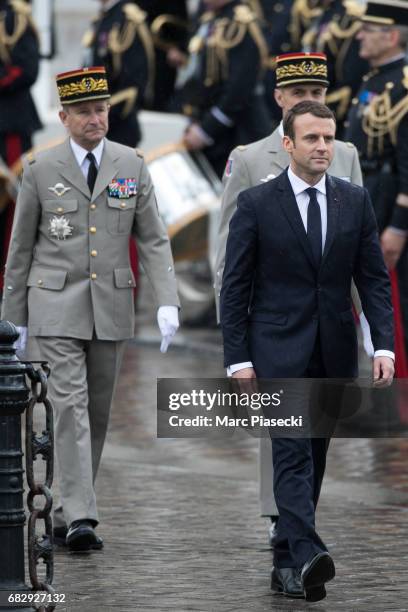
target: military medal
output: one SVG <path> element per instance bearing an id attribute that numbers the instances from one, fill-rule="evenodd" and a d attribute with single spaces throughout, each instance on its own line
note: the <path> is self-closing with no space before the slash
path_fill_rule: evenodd
<path id="1" fill-rule="evenodd" d="M 71 189 L 70 187 L 66 187 L 61 183 L 57 183 L 54 187 L 50 187 L 47 189 L 59 197 L 63 196 L 65 193 Z"/>
<path id="2" fill-rule="evenodd" d="M 108 187 L 108 196 L 122 199 L 129 198 L 137 194 L 137 181 L 133 178 L 118 178 L 111 182 Z"/>
<path id="3" fill-rule="evenodd" d="M 59 240 L 64 240 L 68 237 L 72 235 L 73 227 L 69 225 L 69 220 L 64 216 L 55 216 L 50 219 L 49 230 L 49 235 Z"/>

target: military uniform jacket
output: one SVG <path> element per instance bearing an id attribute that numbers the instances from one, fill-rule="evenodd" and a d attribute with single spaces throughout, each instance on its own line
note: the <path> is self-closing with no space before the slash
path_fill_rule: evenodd
<path id="1" fill-rule="evenodd" d="M 13 132 L 30 135 L 42 127 L 30 93 L 30 88 L 36 80 L 39 67 L 39 42 L 36 30 L 30 16 L 30 8 L 22 1 L 0 0 L 0 133 L 8 133 Z"/>
<path id="2" fill-rule="evenodd" d="M 225 252 L 230 220 L 237 207 L 237 201 L 239 193 L 251 187 L 267 182 L 281 174 L 284 169 L 288 167 L 290 159 L 282 146 L 282 139 L 278 127 L 271 135 L 264 139 L 244 147 L 238 147 L 231 154 L 224 176 L 224 189 L 218 238 L 215 268 L 215 282 L 216 300 L 218 304 L 225 259 Z M 354 146 L 350 143 L 344 143 L 336 140 L 334 158 L 329 170 L 330 175 L 344 179 L 355 184 L 362 185 L 362 179 L 357 152 Z"/>
<path id="3" fill-rule="evenodd" d="M 178 305 L 173 263 L 167 233 L 158 213 L 151 179 L 143 160 L 133 149 L 106 140 L 98 174 L 92 197 L 68 140 L 62 144 L 38 154 L 31 162 L 25 162 L 22 186 L 18 198 L 9 254 L 7 262 L 2 317 L 19 326 L 27 326 L 31 336 L 57 336 L 91 339 L 94 331 L 100 340 L 122 340 L 134 336 L 134 315 L 133 290 L 135 283 L 129 263 L 128 248 L 130 235 L 136 236 L 141 261 L 154 290 L 158 305 Z M 120 183 L 119 178 L 131 179 L 129 186 L 129 197 L 112 197 L 112 185 Z"/>
<path id="4" fill-rule="evenodd" d="M 346 137 L 355 144 L 359 152 L 365 183 L 373 202 L 380 230 L 389 225 L 408 230 L 408 210 L 396 205 L 396 198 L 399 193 L 408 194 L 408 65 L 404 57 L 372 70 L 365 78 L 349 113 Z"/>
<path id="5" fill-rule="evenodd" d="M 268 56 L 268 47 L 256 17 L 246 5 L 232 1 L 215 13 L 205 13 L 201 18 L 198 30 L 189 45 L 190 58 L 186 73 L 186 81 L 182 90 L 183 112 L 199 122 L 204 131 L 216 142 L 220 142 L 234 133 L 233 142 L 250 142 L 265 135 L 270 127 L 267 111 L 264 107 L 263 92 L 259 90 Z"/>
<path id="6" fill-rule="evenodd" d="M 120 1 L 101 15 L 101 17 L 93 22 L 92 29 L 84 35 L 83 44 L 87 51 L 86 64 L 91 65 L 105 65 L 111 94 L 110 129 L 109 136 L 115 140 L 134 147 L 140 139 L 140 129 L 136 122 L 135 113 L 142 105 L 144 97 L 152 99 L 153 91 L 155 64 L 153 40 L 146 19 L 147 15 L 135 3 Z"/>

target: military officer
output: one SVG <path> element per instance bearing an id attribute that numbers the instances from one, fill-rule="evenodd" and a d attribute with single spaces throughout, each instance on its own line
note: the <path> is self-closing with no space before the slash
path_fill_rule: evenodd
<path id="1" fill-rule="evenodd" d="M 37 79 L 40 58 L 38 33 L 32 19 L 30 6 L 22 0 L 0 0 L 0 156 L 9 168 L 17 162 L 22 154 L 32 147 L 32 134 L 42 127 L 29 89 Z M 3 269 L 6 259 L 14 211 L 14 204 L 10 199 L 0 215 L 0 291 L 3 287 Z"/>
<path id="2" fill-rule="evenodd" d="M 173 264 L 167 233 L 158 213 L 151 180 L 142 157 L 133 149 L 107 140 L 109 91 L 104 66 L 72 71 L 58 75 L 57 82 L 61 105 L 60 118 L 70 137 L 63 143 L 25 160 L 22 186 L 17 200 L 16 213 L 7 265 L 2 316 L 36 339 L 40 358 L 49 362 L 52 374 L 48 383 L 55 413 L 56 456 L 59 469 L 62 506 L 54 514 L 55 535 L 66 535 L 66 544 L 73 550 L 87 550 L 103 546 L 94 531 L 98 518 L 94 486 L 106 434 L 111 403 L 126 341 L 134 335 L 134 311 L 132 295 L 135 280 L 129 265 L 128 244 L 130 235 L 137 237 L 141 260 L 152 285 L 159 308 L 158 321 L 163 337 L 161 350 L 165 351 L 178 326 L 178 301 Z"/>
<path id="3" fill-rule="evenodd" d="M 264 98 L 263 75 L 268 56 L 268 48 L 260 26 L 256 17 L 247 5 L 242 4 L 237 0 L 204 0 L 204 5 L 209 10 L 200 17 L 198 30 L 189 43 L 189 61 L 182 77 L 184 83 L 182 87 L 183 113 L 190 118 L 191 122 L 184 135 L 184 144 L 189 151 L 201 150 L 207 158 L 217 174 L 221 177 L 229 151 L 240 142 L 246 143 L 266 135 L 270 129 L 271 124 Z"/>
<path id="4" fill-rule="evenodd" d="M 351 101 L 360 86 L 363 75 L 368 71 L 367 61 L 359 56 L 359 44 L 355 37 L 361 25 L 360 18 L 364 11 L 364 6 L 355 0 L 332 0 L 330 4 L 326 9 L 316 20 L 304 35 L 302 41 L 303 50 L 322 52 L 326 54 L 328 62 L 328 72 L 330 84 L 326 98 L 326 104 L 335 112 L 337 121 L 337 137 L 341 138 L 343 134 L 343 123 L 346 118 Z"/>
<path id="5" fill-rule="evenodd" d="M 391 273 L 394 288 L 393 301 L 396 326 L 396 376 L 408 377 L 408 369 L 404 367 L 408 345 L 408 256 L 407 241 L 408 219 L 408 64 L 405 56 L 408 42 L 408 5 L 397 0 L 390 0 L 386 2 L 369 2 L 357 37 L 360 43 L 360 55 L 369 62 L 370 72 L 364 77 L 362 85 L 352 105 L 349 115 L 346 136 L 355 143 L 359 151 L 365 184 L 373 201 L 380 233 L 382 249 L 387 266 Z M 401 318 L 405 334 L 405 348 L 401 325 Z"/>
<path id="6" fill-rule="evenodd" d="M 215 284 L 217 311 L 219 312 L 219 298 L 225 259 L 225 251 L 230 219 L 236 209 L 238 196 L 241 191 L 268 181 L 279 175 L 289 164 L 289 158 L 282 146 L 283 131 L 281 123 L 274 132 L 264 139 L 246 146 L 240 146 L 231 152 L 224 174 L 224 186 L 215 267 Z M 276 56 L 276 75 L 277 85 L 275 96 L 284 116 L 297 103 L 303 100 L 309 100 L 323 103 L 328 85 L 327 62 L 324 54 L 293 53 Z M 271 517 L 272 523 L 270 538 L 272 542 L 278 513 L 273 494 L 273 481 L 270 438 L 262 438 L 260 442 L 261 446 L 260 467 L 260 489 L 261 515 Z M 357 152 L 353 145 L 335 140 L 334 158 L 329 170 L 330 174 L 361 186 L 362 179 Z M 354 299 L 358 303 L 358 294 Z"/>
<path id="7" fill-rule="evenodd" d="M 91 29 L 84 35 L 83 44 L 86 50 L 86 65 L 104 65 L 107 72 L 111 94 L 110 126 L 108 135 L 109 139 L 133 147 L 137 146 L 141 138 L 141 133 L 137 113 L 144 102 L 153 100 L 155 63 L 153 39 L 146 18 L 146 13 L 135 3 L 124 0 L 99 0 L 102 8 L 101 14 L 92 24 Z"/>

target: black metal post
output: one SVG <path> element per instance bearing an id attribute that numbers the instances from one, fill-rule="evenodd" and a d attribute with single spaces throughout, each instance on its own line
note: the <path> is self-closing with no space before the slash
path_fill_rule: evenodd
<path id="1" fill-rule="evenodd" d="M 0 602 L 0 610 L 9 611 L 18 609 L 30 612 L 36 610 L 24 604 L 19 605 L 4 604 L 9 593 L 31 591 L 25 583 L 24 548 L 24 533 L 25 515 L 23 501 L 23 479 L 21 431 L 21 416 L 28 404 L 29 390 L 25 378 L 26 367 L 19 360 L 12 345 L 19 337 L 16 327 L 7 321 L 0 321 Z"/>

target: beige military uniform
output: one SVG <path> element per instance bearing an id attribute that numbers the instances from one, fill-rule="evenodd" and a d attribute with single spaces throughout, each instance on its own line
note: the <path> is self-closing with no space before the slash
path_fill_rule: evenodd
<path id="1" fill-rule="evenodd" d="M 106 140 L 94 189 L 92 195 L 68 141 L 41 153 L 24 164 L 23 183 L 18 197 L 6 272 L 2 317 L 20 326 L 28 326 L 29 336 L 35 337 L 42 359 L 47 359 L 51 364 L 50 393 L 54 406 L 56 451 L 60 476 L 61 499 L 66 523 L 86 518 L 98 521 L 93 483 L 96 476 L 108 424 L 110 406 L 124 348 L 124 341 L 134 335 L 134 313 L 133 292 L 135 281 L 129 264 L 128 247 L 130 234 L 136 237 L 141 261 L 153 288 L 158 305 L 179 305 L 172 259 L 167 233 L 158 213 L 152 183 L 144 161 L 133 149 Z M 127 179 L 124 197 L 115 197 L 112 185 L 120 178 Z M 61 515 L 56 522 L 64 522 Z"/>
<path id="2" fill-rule="evenodd" d="M 288 166 L 290 161 L 289 157 L 282 147 L 282 137 L 278 127 L 270 136 L 257 142 L 234 149 L 231 154 L 223 177 L 224 189 L 222 200 L 220 223 L 215 264 L 215 288 L 217 315 L 219 320 L 219 302 L 225 259 L 225 252 L 230 220 L 236 209 L 238 196 L 241 191 L 270 180 L 282 173 Z M 270 516 L 278 514 L 273 493 L 273 476 L 271 442 L 269 438 L 261 438 L 260 443 L 260 491 L 261 515 Z M 344 143 L 336 140 L 334 157 L 328 172 L 334 176 L 362 186 L 362 177 L 357 150 L 351 143 Z M 353 291 L 353 301 L 361 311 L 360 301 L 357 293 Z"/>

